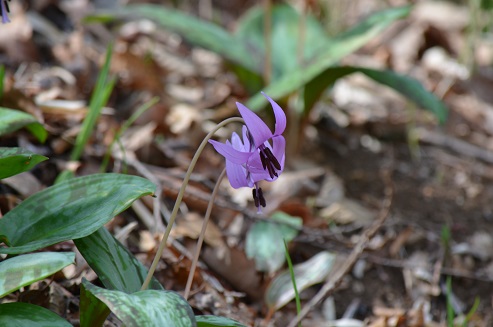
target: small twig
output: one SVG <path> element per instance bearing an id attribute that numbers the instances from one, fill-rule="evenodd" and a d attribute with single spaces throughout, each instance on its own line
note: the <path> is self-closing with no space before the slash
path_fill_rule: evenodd
<path id="1" fill-rule="evenodd" d="M 189 295 L 192 283 L 200 253 L 204 238 L 207 226 L 211 213 L 215 198 L 219 189 L 220 184 L 226 173 L 224 168 L 218 179 L 211 195 L 202 226 L 202 227 L 197 243 L 197 245 L 190 269 L 184 294 L 184 297 L 187 301 Z"/>
<path id="2" fill-rule="evenodd" d="M 319 291 L 307 304 L 299 314 L 287 327 L 295 327 L 320 301 L 331 294 L 342 281 L 344 276 L 347 274 L 362 254 L 368 245 L 371 239 L 381 227 L 389 215 L 393 194 L 393 188 L 390 175 L 390 171 L 384 171 L 383 175 L 383 179 L 385 183 L 385 196 L 380 213 L 376 221 L 364 232 L 359 241 L 354 247 L 352 252 L 343 264 L 325 283 Z"/>

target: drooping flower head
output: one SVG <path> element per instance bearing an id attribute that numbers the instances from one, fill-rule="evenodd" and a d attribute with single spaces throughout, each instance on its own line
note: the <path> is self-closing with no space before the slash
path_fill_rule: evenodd
<path id="1" fill-rule="evenodd" d="M 241 103 L 236 103 L 241 116 L 245 120 L 245 124 L 242 128 L 242 138 L 236 133 L 232 133 L 231 141 L 227 140 L 225 144 L 212 140 L 208 141 L 213 145 L 217 152 L 224 156 L 226 160 L 226 172 L 232 188 L 249 187 L 254 187 L 253 192 L 253 197 L 258 210 L 266 205 L 262 190 L 258 185 L 261 180 L 272 181 L 276 180 L 282 172 L 284 168 L 285 156 L 285 140 L 282 135 L 286 126 L 286 115 L 280 106 L 262 91 L 263 96 L 267 98 L 273 109 L 276 122 L 274 134 L 262 120 L 261 118 Z"/>
<path id="2" fill-rule="evenodd" d="M 7 1 L 7 0 L 0 0 L 0 9 L 2 17 L 2 22 L 3 24 L 11 22 L 8 16 L 8 14 L 10 11 Z M 8 0 L 9 1 L 11 0 Z"/>

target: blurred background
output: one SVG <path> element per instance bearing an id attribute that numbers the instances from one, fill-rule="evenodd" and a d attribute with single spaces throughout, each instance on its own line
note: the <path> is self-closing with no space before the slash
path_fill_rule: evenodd
<path id="1" fill-rule="evenodd" d="M 221 120 L 238 115 L 236 100 L 258 113 L 273 130 L 275 121 L 267 101 L 259 93 L 263 90 L 280 104 L 288 116 L 286 169 L 276 182 L 262 184 L 268 207 L 258 216 L 249 189 L 233 189 L 224 179 L 214 207 L 190 301 L 197 313 L 228 316 L 250 326 L 285 326 L 297 315 L 282 242 L 285 238 L 296 272 L 302 305 L 308 302 L 337 268 L 342 266 L 369 226 L 380 221 L 379 229 L 336 288 L 303 319 L 303 326 L 451 326 L 492 326 L 493 236 L 493 69 L 493 2 L 489 0 L 450 1 L 344 0 L 241 1 L 237 0 L 165 1 L 9 0 L 9 23 L 0 25 L 0 106 L 26 112 L 37 118 L 49 132 L 44 143 L 23 129 L 0 136 L 1 147 L 20 146 L 50 158 L 31 171 L 0 181 L 0 213 L 6 213 L 26 197 L 54 183 L 63 172 L 79 176 L 104 171 L 141 175 L 158 184 L 162 217 L 152 217 L 154 202 L 145 198 L 105 226 L 148 267 L 190 161 L 203 137 Z M 183 291 L 190 266 L 189 251 L 193 252 L 211 191 L 224 165 L 223 158 L 207 146 L 192 176 L 172 237 L 175 241 L 166 252 L 156 276 L 168 290 Z M 77 325 L 78 289 L 82 276 L 97 284 L 97 276 L 79 257 L 76 266 L 67 268 L 51 282 L 42 281 L 7 299 L 47 306 Z M 74 144 L 89 111 L 99 112 L 86 146 L 74 156 Z M 241 127 L 233 124 L 217 132 L 217 139 L 223 142 Z M 53 249 L 73 249 L 71 241 L 53 245 Z M 98 76 L 106 64 L 108 71 L 98 87 Z M 39 297 L 39 289 L 51 291 Z"/>

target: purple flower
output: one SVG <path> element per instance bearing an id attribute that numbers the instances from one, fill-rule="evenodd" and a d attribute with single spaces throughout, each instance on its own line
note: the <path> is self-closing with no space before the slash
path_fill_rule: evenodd
<path id="1" fill-rule="evenodd" d="M 3 24 L 8 23 L 10 22 L 10 18 L 9 20 L 8 14 L 10 11 L 7 1 L 8 0 L 0 0 L 0 9 L 2 17 L 2 22 Z"/>
<path id="2" fill-rule="evenodd" d="M 231 141 L 227 140 L 225 144 L 212 140 L 209 141 L 219 153 L 225 157 L 226 161 L 226 170 L 228 178 L 232 187 L 236 189 L 242 187 L 254 187 L 253 192 L 253 197 L 257 208 L 260 212 L 260 206 L 265 207 L 266 203 L 261 189 L 257 183 L 263 180 L 270 181 L 276 180 L 284 169 L 285 155 L 285 140 L 282 135 L 286 126 L 286 115 L 280 106 L 263 92 L 262 93 L 272 105 L 276 121 L 274 134 L 269 128 L 257 115 L 241 103 L 236 103 L 241 116 L 245 120 L 245 124 L 242 128 L 242 138 L 236 133 L 232 133 Z"/>

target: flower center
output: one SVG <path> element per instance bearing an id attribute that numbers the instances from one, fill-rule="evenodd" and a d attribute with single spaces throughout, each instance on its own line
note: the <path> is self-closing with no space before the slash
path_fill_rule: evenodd
<path id="1" fill-rule="evenodd" d="M 270 149 L 264 145 L 261 145 L 259 148 L 260 153 L 260 157 L 262 164 L 264 170 L 267 170 L 271 178 L 278 177 L 278 175 L 277 171 L 280 171 L 281 169 L 279 162 Z"/>

